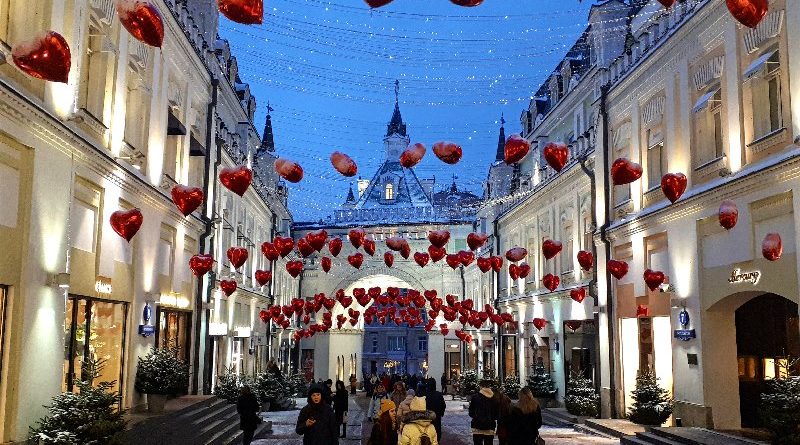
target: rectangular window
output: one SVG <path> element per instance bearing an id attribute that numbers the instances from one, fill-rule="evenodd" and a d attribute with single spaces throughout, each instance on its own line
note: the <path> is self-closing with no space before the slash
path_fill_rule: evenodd
<path id="1" fill-rule="evenodd" d="M 128 75 L 129 79 L 125 115 L 125 124 L 124 139 L 126 143 L 143 154 L 145 154 L 147 147 L 151 100 L 149 91 L 146 86 L 145 81 L 139 73 L 133 70 L 129 70 Z"/>
<path id="2" fill-rule="evenodd" d="M 780 57 L 779 52 L 775 51 L 764 64 L 761 73 L 753 77 L 751 89 L 753 110 L 754 139 L 758 139 L 780 129 L 783 125 L 782 118 L 781 84 L 780 71 Z"/>
<path id="3" fill-rule="evenodd" d="M 378 351 L 378 341 L 377 337 L 373 337 L 372 340 L 372 351 L 373 353 L 377 353 Z"/>
<path id="4" fill-rule="evenodd" d="M 631 122 L 626 122 L 613 131 L 612 135 L 614 160 L 621 158 L 629 158 L 631 149 L 630 145 L 631 139 Z M 614 205 L 617 206 L 622 204 L 630 200 L 630 185 L 613 186 Z"/>
<path id="5" fill-rule="evenodd" d="M 109 88 L 108 84 L 110 60 L 113 53 L 111 49 L 114 45 L 109 36 L 104 34 L 94 26 L 89 26 L 89 41 L 84 60 L 85 65 L 81 72 L 80 98 L 81 108 L 87 112 L 95 121 L 105 126 L 105 120 L 106 98 Z"/>
<path id="6" fill-rule="evenodd" d="M 723 142 L 722 119 L 721 115 L 722 111 L 722 100 L 720 87 L 717 85 L 700 97 L 694 108 L 695 115 L 693 121 L 695 130 L 695 144 L 694 144 L 696 156 L 695 165 L 699 167 L 723 156 L 724 147 Z"/>
<path id="7" fill-rule="evenodd" d="M 648 143 L 647 156 L 648 191 L 660 186 L 661 180 L 664 173 L 664 145 L 662 128 L 647 129 L 647 139 Z"/>
<path id="8" fill-rule="evenodd" d="M 174 261 L 174 252 L 175 230 L 168 226 L 162 224 L 160 238 L 158 247 L 159 267 L 159 274 L 168 277 L 172 276 L 172 268 Z"/>
<path id="9" fill-rule="evenodd" d="M 420 337 L 418 340 L 418 351 L 427 351 L 428 343 L 428 339 L 425 337 Z"/>
<path id="10" fill-rule="evenodd" d="M 74 196 L 70 211 L 70 231 L 71 247 L 87 252 L 94 253 L 96 250 L 100 208 L 102 203 L 102 194 L 99 188 L 85 180 L 78 178 L 75 182 Z"/>
<path id="11" fill-rule="evenodd" d="M 388 340 L 388 351 L 406 351 L 406 337 L 402 336 L 389 336 L 387 340 Z"/>

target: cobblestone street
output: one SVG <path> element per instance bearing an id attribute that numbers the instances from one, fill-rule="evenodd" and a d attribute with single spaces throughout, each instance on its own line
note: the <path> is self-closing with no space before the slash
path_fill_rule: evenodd
<path id="1" fill-rule="evenodd" d="M 472 444 L 469 426 L 469 418 L 463 406 L 464 401 L 447 401 L 447 411 L 443 419 L 443 431 L 442 445 L 468 445 Z M 266 419 L 273 422 L 273 433 L 253 442 L 254 445 L 302 445 L 302 437 L 295 434 L 294 429 L 298 411 L 294 411 L 270 413 L 266 415 Z M 619 444 L 619 441 L 580 433 L 571 428 L 545 426 L 540 432 L 548 445 L 587 444 Z M 340 445 L 364 445 L 371 429 L 371 423 L 362 423 L 364 416 L 363 412 L 367 402 L 363 396 L 359 395 L 355 400 L 351 398 L 350 405 L 348 439 L 340 441 Z"/>

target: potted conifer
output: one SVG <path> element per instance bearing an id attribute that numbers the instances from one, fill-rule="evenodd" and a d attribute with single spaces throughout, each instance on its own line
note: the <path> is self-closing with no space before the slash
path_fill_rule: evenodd
<path id="1" fill-rule="evenodd" d="M 163 412 L 165 403 L 168 397 L 186 393 L 188 389 L 189 377 L 189 368 L 187 364 L 178 358 L 175 350 L 152 348 L 146 356 L 139 358 L 135 382 L 135 389 L 142 394 L 147 394 L 148 411 L 155 413 Z"/>

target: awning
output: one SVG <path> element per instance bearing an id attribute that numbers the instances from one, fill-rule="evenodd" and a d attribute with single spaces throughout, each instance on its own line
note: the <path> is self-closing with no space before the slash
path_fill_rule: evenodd
<path id="1" fill-rule="evenodd" d="M 185 126 L 181 123 L 179 119 L 173 114 L 172 110 L 168 110 L 168 116 L 167 135 L 185 135 L 187 134 Z"/>
<path id="2" fill-rule="evenodd" d="M 765 66 L 768 60 L 775 54 L 776 50 L 774 50 L 764 54 L 750 64 L 748 68 L 744 72 L 744 78 L 749 79 L 753 77 L 759 73 Z"/>
<path id="3" fill-rule="evenodd" d="M 693 108 L 693 113 L 697 113 L 705 109 L 711 99 L 720 89 L 719 86 L 700 97 L 696 103 Z"/>
<path id="4" fill-rule="evenodd" d="M 190 156 L 206 156 L 206 149 L 195 137 L 193 133 L 190 136 Z"/>

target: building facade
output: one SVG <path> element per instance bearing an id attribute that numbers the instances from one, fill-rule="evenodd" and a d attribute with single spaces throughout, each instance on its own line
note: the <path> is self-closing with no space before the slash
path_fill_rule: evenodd
<path id="1" fill-rule="evenodd" d="M 154 346 L 174 348 L 191 366 L 190 392 L 203 392 L 212 358 L 207 341 L 208 314 L 214 315 L 208 296 L 216 288 L 213 276 L 197 280 L 187 266 L 191 255 L 212 252 L 220 263 L 215 276 L 221 276 L 224 265 L 214 221 L 221 212 L 216 168 L 249 160 L 259 144 L 251 123 L 256 101 L 241 91 L 233 59 L 226 55 L 217 39 L 217 2 L 154 2 L 163 15 L 165 32 L 163 48 L 152 48 L 131 37 L 116 18 L 114 1 L 71 1 L 59 2 L 0 2 L 0 53 L 10 62 L 10 47 L 44 30 L 62 33 L 71 48 L 72 66 L 67 83 L 48 83 L 26 76 L 11 63 L 0 65 L 0 191 L 0 202 L 6 210 L 0 222 L 0 234 L 7 252 L 0 264 L 0 443 L 25 441 L 30 426 L 43 416 L 52 396 L 72 389 L 85 361 L 99 359 L 106 361 L 99 380 L 116 382 L 125 409 L 137 409 L 146 399 L 133 389 L 138 358 Z M 291 220 L 275 177 L 257 171 L 255 185 L 235 208 L 245 216 L 228 216 L 226 221 L 236 227 L 242 225 L 250 241 L 262 235 L 246 232 L 256 224 L 269 230 L 276 220 Z M 172 202 L 169 192 L 176 183 L 203 188 L 207 200 L 196 213 L 184 218 Z M 145 220 L 130 244 L 114 232 L 108 220 L 114 211 L 139 208 Z M 257 297 L 247 294 L 254 308 L 267 306 L 269 291 L 259 289 Z M 154 336 L 140 336 L 140 326 L 154 326 Z M 249 268 L 241 279 L 246 289 L 252 272 Z M 276 273 L 276 282 L 283 283 L 282 274 Z"/>

